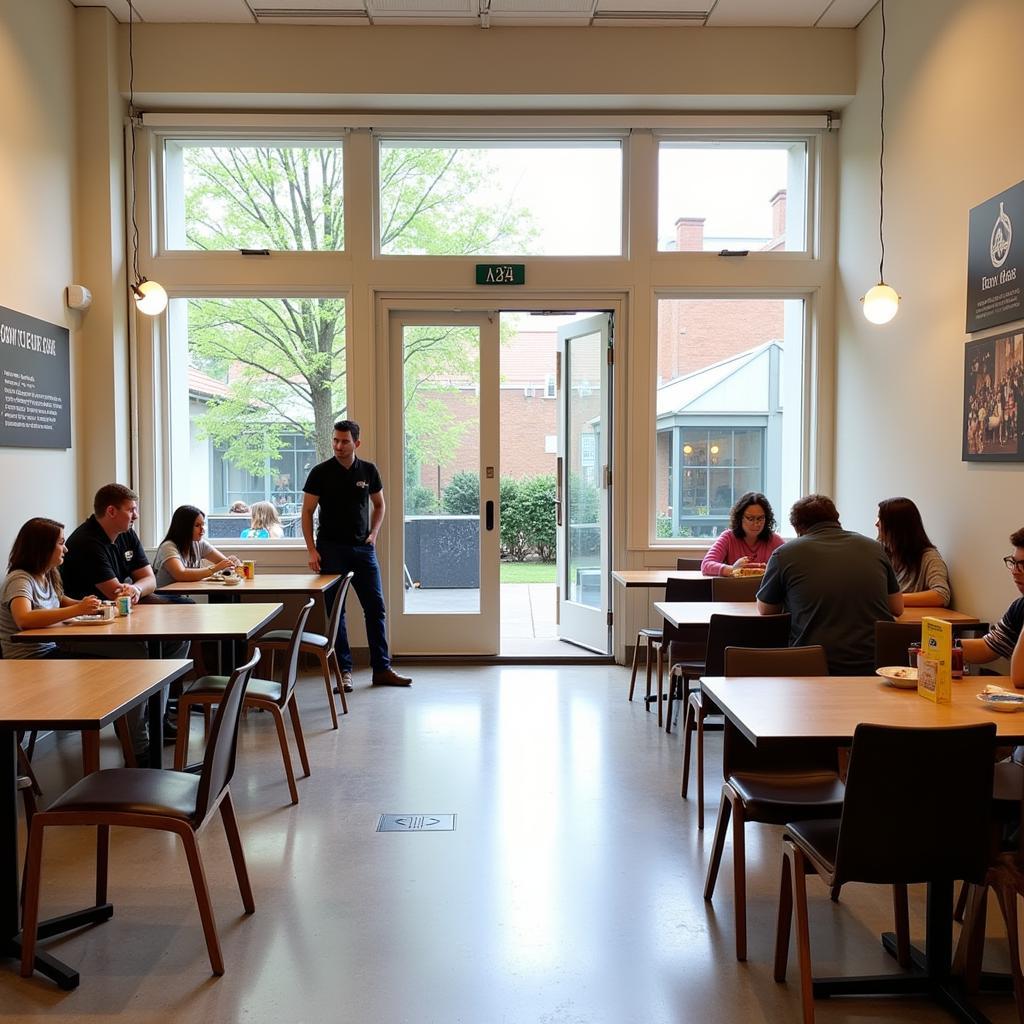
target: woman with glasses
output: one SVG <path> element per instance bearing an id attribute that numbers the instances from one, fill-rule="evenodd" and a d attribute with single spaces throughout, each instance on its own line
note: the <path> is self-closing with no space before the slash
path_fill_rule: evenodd
<path id="1" fill-rule="evenodd" d="M 1001 620 L 982 638 L 962 638 L 965 663 L 982 664 L 993 661 L 1001 657 L 1010 661 L 1010 675 L 1013 685 L 1019 689 L 1024 689 L 1024 644 L 1021 639 L 1024 634 L 1024 596 L 1020 596 L 1008 607 Z M 1024 527 L 1012 533 L 1009 539 L 1014 553 L 1003 560 L 1020 595 L 1024 595 Z"/>
<path id="2" fill-rule="evenodd" d="M 745 492 L 731 508 L 729 528 L 719 536 L 702 561 L 701 570 L 705 576 L 732 576 L 746 569 L 749 573 L 764 568 L 773 552 L 784 543 L 783 538 L 774 532 L 775 520 L 771 505 L 763 494 L 755 492 Z"/>
<path id="3" fill-rule="evenodd" d="M 895 497 L 879 502 L 877 524 L 878 537 L 895 571 L 907 607 L 933 606 L 949 607 L 951 594 L 947 565 L 925 531 L 920 513 L 915 503 L 907 497 Z"/>

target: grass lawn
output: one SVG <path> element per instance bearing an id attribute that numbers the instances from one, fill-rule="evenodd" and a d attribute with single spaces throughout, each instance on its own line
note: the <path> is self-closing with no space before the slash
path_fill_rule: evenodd
<path id="1" fill-rule="evenodd" d="M 516 563 L 502 562 L 500 568 L 500 583 L 556 583 L 556 563 L 524 562 Z"/>

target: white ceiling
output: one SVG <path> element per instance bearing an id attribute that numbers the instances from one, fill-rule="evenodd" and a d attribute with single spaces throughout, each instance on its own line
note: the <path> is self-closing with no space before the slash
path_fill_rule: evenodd
<path id="1" fill-rule="evenodd" d="M 212 23 L 350 25 L 410 25 L 547 26 L 558 25 L 584 27 L 617 26 L 800 27 L 855 28 L 878 0 L 134 0 L 136 20 L 153 23 Z M 77 7 L 106 6 L 121 23 L 129 20 L 129 0 L 70 0 Z"/>

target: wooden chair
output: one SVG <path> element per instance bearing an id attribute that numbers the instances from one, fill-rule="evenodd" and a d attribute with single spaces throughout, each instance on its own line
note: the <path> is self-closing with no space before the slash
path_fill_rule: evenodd
<path id="1" fill-rule="evenodd" d="M 702 567 L 703 558 L 695 558 L 677 557 L 677 571 L 700 571 Z"/>
<path id="2" fill-rule="evenodd" d="M 224 974 L 224 964 L 207 884 L 196 836 L 219 806 L 244 908 L 248 915 L 256 910 L 228 784 L 234 771 L 240 713 L 250 675 L 260 656 L 257 651 L 250 661 L 235 670 L 220 695 L 220 708 L 215 718 L 200 775 L 129 768 L 100 770 L 83 778 L 45 810 L 34 814 L 29 832 L 23 926 L 21 975 L 28 978 L 33 972 L 37 934 L 44 832 L 47 827 L 88 825 L 97 827 L 97 863 L 96 884 L 97 904 L 106 903 L 110 830 L 112 826 L 157 829 L 179 835 L 186 853 L 213 974 Z"/>
<path id="3" fill-rule="evenodd" d="M 779 615 L 745 616 L 711 615 L 703 675 L 720 676 L 725 672 L 725 649 L 730 647 L 778 648 L 788 646 L 791 615 L 784 613 Z M 681 787 L 681 796 L 685 799 L 688 795 L 691 739 L 696 732 L 696 766 L 698 805 L 698 829 L 704 829 L 704 794 L 703 749 L 706 716 L 720 713 L 712 703 L 704 699 L 701 689 L 689 692 L 686 709 Z M 671 715 L 671 693 L 667 714 Z"/>
<path id="4" fill-rule="evenodd" d="M 738 601 L 751 602 L 756 599 L 756 594 L 762 583 L 762 577 L 758 576 L 749 577 L 727 576 L 712 577 L 712 601 Z"/>
<path id="5" fill-rule="evenodd" d="M 954 879 L 984 879 L 989 852 L 989 818 L 993 779 L 994 722 L 974 726 L 928 729 L 858 725 L 854 737 L 842 811 L 838 818 L 787 823 L 783 838 L 783 857 L 774 974 L 776 981 L 785 981 L 793 909 L 795 904 L 804 1024 L 814 1024 L 814 1009 L 805 875 L 816 872 L 829 887 L 852 881 L 893 885 L 898 950 L 901 962 L 909 961 L 909 926 L 904 909 L 907 884 L 926 882 L 932 887 L 929 898 L 938 899 L 936 885 L 951 895 Z M 906 977 L 902 992 L 927 991 L 934 982 L 926 973 Z M 936 927 L 949 928 L 930 913 Z"/>
<path id="6" fill-rule="evenodd" d="M 301 633 L 300 654 L 314 654 L 318 658 L 326 687 L 333 728 L 338 729 L 338 718 L 334 698 L 335 684 L 341 699 L 343 715 L 348 713 L 348 705 L 335 647 L 339 626 L 354 573 L 350 571 L 341 581 L 327 625 L 326 635 L 308 631 Z M 271 630 L 257 638 L 258 647 L 271 654 L 269 675 L 273 675 L 276 651 L 287 651 L 292 635 L 289 630 Z"/>
<path id="7" fill-rule="evenodd" d="M 668 663 L 669 693 L 671 695 L 674 676 L 678 674 L 696 677 L 702 668 L 707 631 L 703 626 L 677 627 L 665 622 L 662 639 L 653 643 L 657 659 L 657 699 L 659 728 L 663 723 L 662 709 L 664 697 L 665 667 Z M 666 585 L 665 602 L 707 601 L 711 595 L 711 579 L 691 580 L 669 577 Z M 651 699 L 650 688 L 650 676 L 648 673 L 648 688 L 647 695 L 648 707 Z"/>
<path id="8" fill-rule="evenodd" d="M 792 750 L 773 752 L 760 750 L 731 728 L 725 735 L 721 802 L 704 892 L 704 900 L 712 901 L 731 816 L 732 820 L 736 958 L 745 961 L 747 946 L 744 827 L 747 822 L 782 824 L 795 818 L 836 817 L 841 811 L 844 789 L 837 772 L 836 744 L 797 743 Z M 795 648 L 755 649 L 728 647 L 725 652 L 724 668 L 726 676 L 828 676 L 828 664 L 823 646 Z"/>
<path id="9" fill-rule="evenodd" d="M 280 681 L 260 678 L 252 678 L 247 689 L 244 706 L 268 711 L 274 718 L 292 804 L 299 800 L 284 722 L 283 711 L 289 711 L 305 778 L 311 774 L 297 704 L 294 698 L 300 647 L 303 630 L 315 600 L 311 597 L 300 611 L 288 648 Z M 228 683 L 227 677 L 212 675 L 200 679 L 181 696 L 179 706 L 179 720 L 187 724 L 192 705 L 208 706 L 221 703 Z M 179 727 L 175 751 L 175 768 L 181 772 L 186 764 L 189 740 L 189 729 Z M 258 639 L 254 645 L 258 650 L 260 645 Z"/>

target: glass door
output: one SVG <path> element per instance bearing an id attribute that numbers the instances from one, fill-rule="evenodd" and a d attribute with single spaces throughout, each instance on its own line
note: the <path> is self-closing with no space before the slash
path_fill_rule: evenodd
<path id="1" fill-rule="evenodd" d="M 390 484 L 388 519 L 392 525 L 389 550 L 398 554 L 389 563 L 391 597 L 390 628 L 393 649 L 399 654 L 497 654 L 499 646 L 499 517 L 498 404 L 499 329 L 497 316 L 486 313 L 401 313 L 392 313 L 390 325 L 391 407 L 400 411 L 401 428 L 392 433 L 391 464 L 404 467 Z M 393 531 L 400 522 L 400 537 Z"/>
<path id="2" fill-rule="evenodd" d="M 610 494 L 609 449 L 610 435 L 609 354 L 611 350 L 611 314 L 601 314 L 563 326 L 558 331 L 558 374 L 559 425 L 556 491 L 557 561 L 559 585 L 559 638 L 605 655 L 610 651 Z"/>

